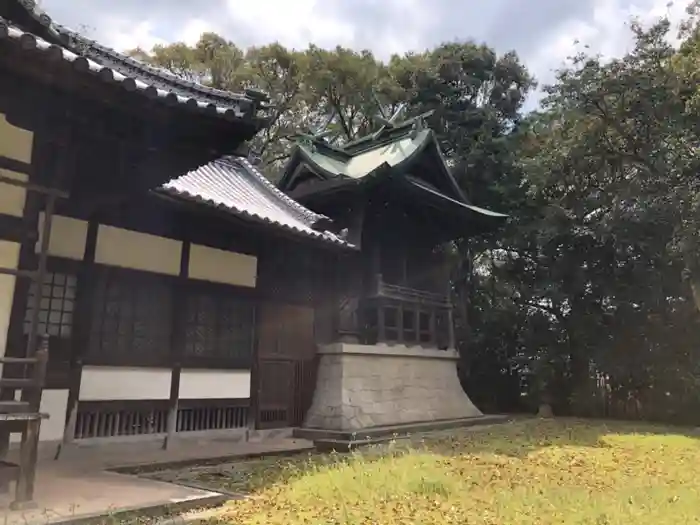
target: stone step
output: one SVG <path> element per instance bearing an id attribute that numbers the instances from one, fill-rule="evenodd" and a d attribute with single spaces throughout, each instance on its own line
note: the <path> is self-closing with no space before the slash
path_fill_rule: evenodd
<path id="1" fill-rule="evenodd" d="M 301 428 L 294 430 L 294 437 L 311 440 L 318 450 L 344 452 L 358 447 L 386 442 L 396 438 L 404 438 L 414 434 L 470 427 L 480 425 L 485 425 L 505 423 L 511 420 L 510 416 L 498 415 L 486 415 L 475 417 L 447 420 L 417 422 L 409 424 L 375 427 L 351 431 Z"/>

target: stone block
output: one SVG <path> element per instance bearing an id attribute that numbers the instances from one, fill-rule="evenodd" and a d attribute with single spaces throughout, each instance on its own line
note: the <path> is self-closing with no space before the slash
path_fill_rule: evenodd
<path id="1" fill-rule="evenodd" d="M 322 428 L 330 430 L 359 430 L 370 427 L 473 417 L 482 415 L 463 391 L 456 372 L 456 353 L 382 345 L 370 346 L 341 343 L 321 352 L 317 384 L 312 405 L 307 415 L 304 426 L 310 428 Z"/>

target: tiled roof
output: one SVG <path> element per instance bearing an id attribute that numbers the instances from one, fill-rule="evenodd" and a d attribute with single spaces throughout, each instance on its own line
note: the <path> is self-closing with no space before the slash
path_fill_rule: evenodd
<path id="1" fill-rule="evenodd" d="M 230 119 L 244 119 L 255 120 L 256 102 L 251 98 L 242 94 L 226 93 L 180 79 L 157 69 L 139 63 L 135 60 L 84 39 L 77 41 L 77 34 L 63 28 L 57 33 L 62 41 L 69 41 L 73 44 L 61 45 L 52 43 L 14 26 L 0 16 L 0 39 L 7 38 L 19 41 L 20 45 L 27 50 L 35 49 L 43 51 L 72 64 L 78 69 L 89 71 L 99 75 L 103 80 L 117 82 L 130 91 L 140 91 L 153 98 L 158 98 L 172 104 L 183 104 L 190 108 L 199 110 Z M 61 26 L 51 25 L 55 32 Z"/>
<path id="2" fill-rule="evenodd" d="M 262 173 L 244 158 L 228 156 L 216 160 L 167 183 L 158 190 L 174 196 L 215 207 L 240 217 L 280 227 L 298 234 L 341 246 L 354 247 L 332 232 L 313 229 L 316 223 L 329 220 L 324 216 L 314 213 L 287 196 L 266 179 Z"/>
<path id="3" fill-rule="evenodd" d="M 250 103 L 251 99 L 248 95 L 220 90 L 179 77 L 161 68 L 154 67 L 87 38 L 78 33 L 58 24 L 52 24 L 55 30 L 70 49 L 77 51 L 103 65 L 130 76 L 138 77 L 156 87 L 176 93 L 184 97 L 192 97 L 204 102 L 211 103 L 221 106 L 235 106 L 241 102 Z"/>
<path id="4" fill-rule="evenodd" d="M 36 0 L 17 0 L 18 3 L 38 22 L 43 26 L 49 28 L 52 26 L 52 21 L 49 15 L 37 4 Z"/>

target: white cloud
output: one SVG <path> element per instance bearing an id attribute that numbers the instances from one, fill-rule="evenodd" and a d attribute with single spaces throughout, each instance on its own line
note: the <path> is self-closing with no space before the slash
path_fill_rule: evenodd
<path id="1" fill-rule="evenodd" d="M 596 0 L 592 20 L 587 22 L 573 20 L 565 24 L 542 43 L 537 52 L 531 57 L 525 57 L 528 66 L 536 75 L 540 84 L 546 84 L 554 79 L 553 71 L 565 65 L 570 57 L 580 51 L 599 53 L 606 58 L 621 56 L 632 49 L 633 37 L 628 23 L 634 18 L 647 27 L 667 15 L 673 26 L 670 37 L 675 41 L 679 22 L 684 18 L 686 8 L 692 0 L 678 0 L 670 6 L 668 0 L 638 0 L 632 3 L 619 0 Z M 538 97 L 529 102 L 534 105 Z"/>
<path id="2" fill-rule="evenodd" d="M 132 21 L 124 19 L 110 18 L 104 27 L 110 28 L 101 33 L 100 38 L 101 43 L 112 48 L 121 50 L 132 49 L 138 47 L 147 50 L 158 44 L 167 44 L 166 40 L 155 35 L 152 24 L 147 20 L 134 24 Z"/>
<path id="3" fill-rule="evenodd" d="M 256 37 L 255 45 L 277 41 L 289 47 L 302 48 L 311 43 L 324 47 L 339 45 L 351 45 L 355 29 L 351 20 L 337 18 L 320 9 L 322 0 L 256 0 L 243 4 L 238 0 L 227 0 L 228 16 L 234 24 L 248 28 Z M 228 36 L 235 40 L 235 35 Z"/>
<path id="4" fill-rule="evenodd" d="M 188 21 L 179 33 L 177 40 L 185 43 L 190 46 L 196 44 L 199 40 L 202 34 L 208 32 L 217 32 L 215 25 L 199 18 L 195 18 Z"/>
<path id="5" fill-rule="evenodd" d="M 242 46 L 266 44 L 275 41 L 292 48 L 304 48 L 310 43 L 325 47 L 362 45 L 370 48 L 381 58 L 410 50 L 418 51 L 445 40 L 489 37 L 486 43 L 504 51 L 513 44 L 530 71 L 543 83 L 553 80 L 553 70 L 562 66 L 567 58 L 587 44 L 590 52 L 598 52 L 608 57 L 622 55 L 633 43 L 627 22 L 634 16 L 647 24 L 665 15 L 678 22 L 691 0 L 676 0 L 670 7 L 667 0 L 580 0 L 569 9 L 558 3 L 534 0 L 525 12 L 517 3 L 525 0 L 494 0 L 494 9 L 473 7 L 468 0 L 434 1 L 420 0 L 256 0 L 243 4 L 238 0 L 207 1 L 207 9 L 194 9 L 184 0 L 152 0 L 150 7 L 142 9 L 136 0 L 123 0 L 119 8 L 111 7 L 113 0 L 46 0 L 46 9 L 66 17 L 95 24 L 90 36 L 117 50 L 138 47 L 150 49 L 153 45 L 176 41 L 194 44 L 203 32 L 214 31 Z M 546 5 L 561 7 L 557 12 L 542 7 Z"/>

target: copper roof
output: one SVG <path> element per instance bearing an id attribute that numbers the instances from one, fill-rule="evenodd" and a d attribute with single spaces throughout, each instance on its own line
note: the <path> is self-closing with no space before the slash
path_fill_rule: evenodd
<path id="1" fill-rule="evenodd" d="M 242 218 L 277 226 L 297 234 L 340 246 L 354 247 L 332 232 L 315 229 L 316 225 L 328 221 L 327 217 L 313 212 L 290 198 L 278 189 L 256 168 L 247 160 L 241 157 L 227 156 L 216 160 L 167 183 L 157 191 L 217 208 Z"/>

